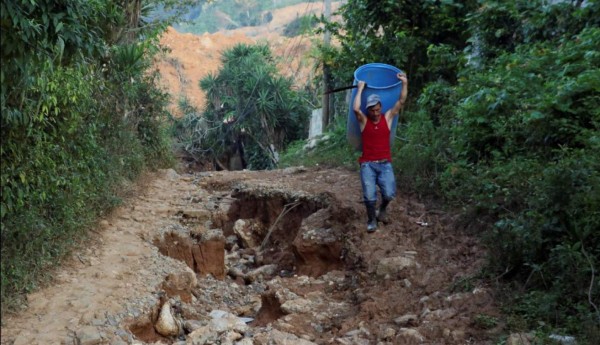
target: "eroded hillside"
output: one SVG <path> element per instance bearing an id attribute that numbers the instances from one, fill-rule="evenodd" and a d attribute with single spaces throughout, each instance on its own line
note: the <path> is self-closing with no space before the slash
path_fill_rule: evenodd
<path id="1" fill-rule="evenodd" d="M 93 243 L 74 254 L 67 264 L 56 272 L 56 280 L 52 285 L 28 296 L 28 307 L 23 313 L 8 318 L 2 329 L 2 344 L 301 344 L 493 344 L 488 339 L 499 330 L 481 321 L 497 316 L 492 290 L 472 279 L 482 265 L 483 252 L 474 239 L 454 230 L 451 218 L 443 212 L 429 208 L 408 195 L 401 195 L 390 207 L 392 222 L 371 235 L 365 231 L 364 208 L 360 199 L 360 183 L 356 172 L 337 169 L 307 169 L 300 167 L 273 171 L 212 172 L 179 174 L 172 170 L 163 171 L 149 179 L 138 195 L 99 224 Z"/>
<path id="2" fill-rule="evenodd" d="M 323 11 L 323 3 L 307 2 L 273 11 L 273 20 L 262 26 L 248 27 L 232 30 L 224 30 L 211 34 L 195 35 L 187 33 L 180 33 L 171 27 L 162 35 L 161 44 L 171 51 L 157 62 L 157 67 L 162 77 L 164 86 L 171 95 L 173 100 L 171 110 L 175 115 L 181 115 L 177 108 L 177 102 L 182 97 L 186 97 L 190 104 L 199 109 L 203 108 L 205 100 L 203 91 L 199 88 L 199 81 L 208 74 L 217 72 L 221 64 L 220 58 L 223 51 L 239 43 L 250 44 L 260 42 L 267 42 L 271 48 L 273 55 L 277 57 L 280 71 L 284 76 L 293 77 L 296 87 L 301 87 L 306 83 L 310 82 L 315 73 L 315 63 L 310 55 L 310 51 L 314 44 L 320 37 L 305 35 L 293 37 L 287 37 L 282 34 L 286 25 L 299 16 L 310 14 L 322 15 Z M 338 1 L 332 3 L 332 12 L 342 4 Z"/>

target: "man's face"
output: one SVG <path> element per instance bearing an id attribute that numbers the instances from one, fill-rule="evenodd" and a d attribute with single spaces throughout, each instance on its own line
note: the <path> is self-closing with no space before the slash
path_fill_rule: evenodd
<path id="1" fill-rule="evenodd" d="M 379 103 L 369 108 L 367 108 L 368 116 L 370 120 L 376 122 L 380 119 L 381 113 L 381 104 Z"/>

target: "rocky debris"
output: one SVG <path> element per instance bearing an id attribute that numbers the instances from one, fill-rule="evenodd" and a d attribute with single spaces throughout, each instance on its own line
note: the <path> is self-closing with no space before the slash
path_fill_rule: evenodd
<path id="1" fill-rule="evenodd" d="M 297 256 L 297 270 L 299 274 L 318 276 L 332 270 L 343 268 L 342 255 L 342 251 L 344 243 L 341 237 L 341 231 L 332 228 L 330 209 L 324 208 L 312 214 L 303 220 L 299 230 L 293 242 L 294 251 Z"/>
<path id="2" fill-rule="evenodd" d="M 548 338 L 552 340 L 550 341 L 555 341 L 563 345 L 576 345 L 577 343 L 576 338 L 572 336 L 560 335 L 555 334 L 551 334 Z"/>
<path id="3" fill-rule="evenodd" d="M 255 219 L 239 219 L 234 222 L 233 230 L 236 236 L 238 237 L 242 244 L 242 248 L 254 248 L 258 247 L 261 243 L 259 240 L 261 236 L 264 237 L 267 231 L 265 230 L 263 225 Z"/>
<path id="4" fill-rule="evenodd" d="M 513 333 L 508 337 L 506 341 L 506 345 L 530 345 L 532 340 L 534 339 L 533 335 L 524 333 Z"/>
<path id="5" fill-rule="evenodd" d="M 316 345 L 316 343 L 286 332 L 280 331 L 276 329 L 272 329 L 257 335 L 254 340 L 257 345 Z"/>
<path id="6" fill-rule="evenodd" d="M 102 225 L 108 231 L 117 227 L 120 241 L 132 230 L 122 230 L 135 225 L 135 236 L 125 238 L 129 241 L 138 240 L 151 250 L 140 257 L 117 253 L 118 264 L 140 263 L 138 271 L 125 273 L 97 272 L 94 282 L 115 278 L 131 297 L 110 311 L 90 299 L 72 300 L 73 307 L 83 308 L 87 304 L 95 305 L 96 309 L 86 311 L 76 319 L 76 331 L 69 334 L 66 343 L 137 344 L 378 344 L 493 344 L 486 340 L 490 331 L 477 328 L 473 319 L 480 314 L 495 315 L 492 290 L 478 286 L 452 291 L 453 280 L 474 273 L 470 266 L 479 261 L 470 239 L 448 234 L 437 220 L 424 230 L 410 220 L 425 206 L 408 201 L 390 205 L 394 221 L 372 236 L 364 235 L 360 213 L 364 210 L 359 201 L 347 192 L 349 175 L 346 171 L 289 170 L 285 171 L 255 172 L 216 172 L 192 175 L 170 175 L 169 186 L 187 184 L 193 187 L 170 201 L 160 200 L 156 194 L 131 208 L 136 216 Z M 83 258 L 84 265 L 88 269 L 102 266 L 102 258 Z M 30 337 L 16 338 L 15 344 L 33 344 Z M 62 274 L 60 280 L 70 284 L 78 284 L 71 276 Z M 144 280 L 150 273 L 150 269 L 159 280 Z M 147 216 L 143 224 L 135 220 L 143 214 Z M 198 209 L 206 210 L 209 214 L 191 212 Z M 263 248 L 264 239 L 270 233 L 271 237 Z M 324 182 L 330 192 L 323 193 Z M 148 206 L 155 201 L 156 209 Z"/>
<path id="7" fill-rule="evenodd" d="M 192 303 L 192 292 L 196 288 L 198 284 L 196 274 L 187 266 L 185 271 L 178 273 L 172 273 L 168 274 L 162 284 L 161 289 L 166 292 L 167 295 L 173 297 L 178 297 L 183 301 L 187 303 Z"/>
<path id="8" fill-rule="evenodd" d="M 171 300 L 167 300 L 162 306 L 157 320 L 154 327 L 159 334 L 165 336 L 176 336 L 180 334 L 183 330 L 183 326 L 181 320 L 175 316 L 174 308 L 174 304 Z"/>
<path id="9" fill-rule="evenodd" d="M 225 248 L 225 238 L 220 229 L 214 229 L 206 230 L 201 228 L 197 228 L 192 231 L 183 227 L 175 227 L 173 231 L 163 233 L 162 236 L 156 236 L 153 242 L 159 249 L 162 254 L 185 262 L 195 272 L 204 275 L 211 275 L 218 279 L 223 279 L 225 275 L 225 266 L 224 262 Z"/>
<path id="10" fill-rule="evenodd" d="M 92 326 L 85 326 L 81 328 L 76 332 L 76 340 L 78 345 L 95 345 L 104 343 L 104 337 L 100 331 L 96 327 Z"/>
<path id="11" fill-rule="evenodd" d="M 220 190 L 228 186 L 233 189 L 230 195 L 220 191 L 207 208 L 214 210 L 210 221 L 205 224 L 209 229 L 221 225 L 216 231 L 222 231 L 223 261 L 227 274 L 223 280 L 231 279 L 237 283 L 238 289 L 255 296 L 251 301 L 235 301 L 243 294 L 224 294 L 223 301 L 228 299 L 226 317 L 222 320 L 197 317 L 204 312 L 199 309 L 195 314 L 198 319 L 183 319 L 186 343 L 201 344 L 217 342 L 234 344 L 248 342 L 272 344 L 282 342 L 304 344 L 330 342 L 345 344 L 369 344 L 374 340 L 383 344 L 408 343 L 421 343 L 438 339 L 445 344 L 461 343 L 468 335 L 461 329 L 434 326 L 445 322 L 455 326 L 460 318 L 468 318 L 462 305 L 469 304 L 484 306 L 490 302 L 490 294 L 483 288 L 454 294 L 438 291 L 420 296 L 410 308 L 404 310 L 414 312 L 391 316 L 384 323 L 348 322 L 348 317 L 352 318 L 375 306 L 369 287 L 382 282 L 398 282 L 397 286 L 408 294 L 417 287 L 411 281 L 420 283 L 432 281 L 440 274 L 438 268 L 428 268 L 416 259 L 424 254 L 410 248 L 394 253 L 372 257 L 366 271 L 352 274 L 342 271 L 346 267 L 354 267 L 355 262 L 346 259 L 364 260 L 364 253 L 360 253 L 361 248 L 345 238 L 346 224 L 340 223 L 335 213 L 345 211 L 329 207 L 328 203 L 336 200 L 317 194 L 316 198 L 305 191 L 289 192 L 283 184 L 233 180 L 227 183 L 214 174 L 211 178 L 217 178 Z M 287 212 L 290 218 L 300 217 L 294 230 L 289 222 L 282 228 L 275 228 L 292 203 L 298 203 L 299 198 L 316 206 L 297 213 Z M 263 249 L 264 238 L 271 233 L 268 228 L 274 229 L 272 243 Z M 195 304 L 206 305 L 211 296 L 206 300 L 197 290 Z M 198 284 L 205 289 L 217 280 L 202 281 Z M 290 252 L 282 256 L 276 247 L 282 245 Z M 250 317 L 253 321 L 242 326 L 240 317 Z M 303 171 L 293 171 L 294 176 L 302 177 Z M 210 182 L 201 180 L 202 185 L 209 186 Z M 234 285 L 223 286 L 229 290 Z M 281 241 L 285 238 L 288 246 Z"/>
<path id="12" fill-rule="evenodd" d="M 388 258 L 384 258 L 380 260 L 377 266 L 376 272 L 377 276 L 382 277 L 389 279 L 393 276 L 394 277 L 398 277 L 403 279 L 410 275 L 410 273 L 405 273 L 410 269 L 419 267 L 418 263 L 414 260 L 414 255 L 405 253 L 405 256 L 393 257 Z"/>
<path id="13" fill-rule="evenodd" d="M 394 322 L 397 325 L 402 327 L 411 326 L 416 326 L 418 322 L 418 318 L 416 315 L 412 314 L 409 314 L 402 316 L 395 319 Z"/>
<path id="14" fill-rule="evenodd" d="M 211 319 L 207 324 L 196 329 L 187 335 L 186 339 L 186 343 L 191 344 L 196 344 L 200 345 L 207 344 L 232 344 L 236 343 L 244 338 L 244 336 L 249 330 L 248 322 L 253 320 L 250 318 L 241 318 L 228 312 L 219 310 L 212 310 L 209 315 Z"/>
<path id="15" fill-rule="evenodd" d="M 400 328 L 398 331 L 398 337 L 397 337 L 400 342 L 404 344 L 419 344 L 424 342 L 425 338 L 422 334 L 421 335 L 417 329 L 409 328 Z"/>

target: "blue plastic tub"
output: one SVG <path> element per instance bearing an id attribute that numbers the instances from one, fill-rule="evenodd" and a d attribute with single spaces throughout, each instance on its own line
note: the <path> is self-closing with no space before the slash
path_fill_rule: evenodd
<path id="1" fill-rule="evenodd" d="M 397 78 L 397 74 L 402 71 L 394 66 L 382 63 L 371 63 L 362 66 L 355 70 L 353 86 L 359 83 L 357 81 L 364 81 L 367 85 L 362 93 L 361 109 L 366 115 L 366 100 L 369 95 L 374 93 L 380 95 L 382 106 L 382 113 L 384 113 L 392 107 L 399 98 L 402 87 L 402 82 Z M 349 109 L 347 125 L 347 138 L 350 144 L 358 150 L 362 149 L 361 133 L 359 124 L 356 119 L 353 109 L 354 99 L 358 90 L 354 88 L 351 95 Z M 393 146 L 398 120 L 398 116 L 394 118 L 390 134 L 390 142 Z"/>

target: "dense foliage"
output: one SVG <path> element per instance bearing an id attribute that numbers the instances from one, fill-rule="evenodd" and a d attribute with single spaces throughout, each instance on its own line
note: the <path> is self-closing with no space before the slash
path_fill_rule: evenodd
<path id="1" fill-rule="evenodd" d="M 332 66 L 339 84 L 348 84 L 353 80 L 351 72 L 364 63 L 384 61 L 407 71 L 410 82 L 410 106 L 399 129 L 395 165 L 401 185 L 411 185 L 415 191 L 443 198 L 449 205 L 462 207 L 465 227 L 479 232 L 489 245 L 490 261 L 488 272 L 510 287 L 512 292 L 506 306 L 509 330 L 532 330 L 574 333 L 591 343 L 600 335 L 600 279 L 598 273 L 600 261 L 600 102 L 600 3 L 596 1 L 415 1 L 385 1 L 351 0 L 339 10 L 345 20 L 344 25 L 328 24 L 342 43 L 340 49 L 324 49 L 325 62 Z"/>
<path id="2" fill-rule="evenodd" d="M 207 102 L 204 113 L 200 116 L 193 112 L 188 112 L 181 125 L 180 138 L 187 151 L 197 157 L 208 157 L 215 160 L 221 168 L 238 169 L 242 168 L 255 169 L 270 169 L 277 166 L 279 152 L 291 142 L 306 137 L 309 111 L 300 93 L 292 89 L 292 80 L 278 74 L 274 59 L 267 45 L 253 45 L 239 44 L 224 52 L 222 58 L 222 66 L 218 72 L 204 77 L 200 82 L 200 87 L 207 93 Z M 229 163 L 234 156 L 240 161 L 235 167 Z"/>
<path id="3" fill-rule="evenodd" d="M 442 127 L 451 123 L 447 146 L 450 150 L 450 159 L 440 180 L 444 193 L 452 199 L 470 205 L 473 217 L 488 217 L 490 247 L 496 268 L 527 282 L 527 287 L 533 290 L 540 289 L 548 294 L 536 301 L 544 307 L 529 310 L 534 319 L 576 328 L 584 321 L 573 316 L 582 310 L 594 311 L 588 300 L 600 300 L 598 282 L 593 273 L 600 256 L 600 174 L 599 140 L 600 116 L 600 54 L 593 51 L 600 41 L 600 29 L 584 29 L 573 38 L 566 39 L 557 46 L 555 41 L 516 46 L 515 52 L 502 54 L 484 70 L 470 70 L 468 77 L 454 89 L 459 102 L 451 111 L 452 116 L 442 118 Z"/>
<path id="4" fill-rule="evenodd" d="M 2 32 L 1 63 L 1 178 L 1 262 L 2 312 L 18 303 L 21 294 L 35 288 L 47 272 L 86 231 L 96 218 L 116 204 L 124 183 L 132 180 L 146 168 L 162 166 L 169 163 L 170 145 L 164 129 L 166 95 L 156 87 L 155 76 L 149 69 L 154 54 L 159 51 L 155 40 L 161 26 L 149 26 L 140 19 L 144 14 L 139 1 L 59 1 L 37 0 L 33 1 L 2 1 L 0 23 Z"/>
<path id="5" fill-rule="evenodd" d="M 430 81 L 436 80 L 442 76 L 454 79 L 457 66 L 455 59 L 447 59 L 445 67 L 443 71 L 445 75 L 441 75 L 440 70 L 431 70 L 428 50 L 446 48 L 452 54 L 465 48 L 469 37 L 468 25 L 463 18 L 476 8 L 477 0 L 459 1 L 408 0 L 394 1 L 364 0 L 349 0 L 338 11 L 343 18 L 342 22 L 330 23 L 326 26 L 333 36 L 339 38 L 341 43 L 340 50 L 325 51 L 324 63 L 329 66 L 333 74 L 335 84 L 343 86 L 353 82 L 353 71 L 361 65 L 372 62 L 379 62 L 401 67 L 411 78 L 411 87 L 418 88 Z"/>

